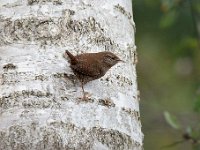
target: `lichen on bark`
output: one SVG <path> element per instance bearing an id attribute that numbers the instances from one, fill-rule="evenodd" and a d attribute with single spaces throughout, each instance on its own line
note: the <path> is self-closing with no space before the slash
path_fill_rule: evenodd
<path id="1" fill-rule="evenodd" d="M 75 11 L 68 9 L 62 11 L 63 16 L 56 18 L 46 18 L 30 17 L 13 20 L 10 18 L 0 18 L 0 24 L 2 27 L 0 33 L 0 45 L 6 45 L 10 43 L 18 43 L 27 42 L 31 43 L 34 42 L 40 44 L 41 46 L 50 45 L 65 46 L 69 43 L 74 43 L 79 40 L 84 39 L 83 36 L 85 37 L 88 42 L 92 44 L 103 45 L 108 48 L 112 46 L 110 49 L 117 45 L 109 37 L 104 36 L 104 30 L 98 22 L 93 17 L 89 17 L 82 20 L 75 20 L 70 16 L 74 16 Z"/>

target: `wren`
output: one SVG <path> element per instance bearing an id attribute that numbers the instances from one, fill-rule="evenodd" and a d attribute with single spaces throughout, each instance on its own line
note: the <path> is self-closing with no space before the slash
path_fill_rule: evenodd
<path id="1" fill-rule="evenodd" d="M 70 66 L 74 73 L 77 77 L 81 83 L 81 85 L 83 93 L 83 99 L 86 99 L 84 88 L 84 84 L 85 84 L 90 81 L 98 79 L 104 76 L 109 69 L 120 61 L 123 62 L 119 57 L 112 53 L 107 51 L 95 53 L 85 53 L 78 55 L 75 56 L 72 54 L 67 50 L 66 49 L 64 56 L 66 55 L 70 58 L 69 59 Z"/>

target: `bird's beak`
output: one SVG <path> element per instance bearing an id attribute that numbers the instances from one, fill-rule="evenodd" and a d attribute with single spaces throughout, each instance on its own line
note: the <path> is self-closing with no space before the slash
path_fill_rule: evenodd
<path id="1" fill-rule="evenodd" d="M 120 59 L 118 59 L 118 63 L 119 62 L 125 63 L 126 62 Z"/>

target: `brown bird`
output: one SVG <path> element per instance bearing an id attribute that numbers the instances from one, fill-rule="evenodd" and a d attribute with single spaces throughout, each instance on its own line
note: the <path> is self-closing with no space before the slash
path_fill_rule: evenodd
<path id="1" fill-rule="evenodd" d="M 78 55 L 75 56 L 71 54 L 67 49 L 65 52 L 69 58 L 71 60 L 69 61 L 71 69 L 72 69 L 74 73 L 77 77 L 80 80 L 83 93 L 83 99 L 86 99 L 84 88 L 84 84 L 85 84 L 90 81 L 101 78 L 103 76 L 104 76 L 109 69 L 116 64 L 121 61 L 124 62 L 118 57 L 114 54 L 110 52 L 106 51 L 97 53 L 85 53 Z"/>

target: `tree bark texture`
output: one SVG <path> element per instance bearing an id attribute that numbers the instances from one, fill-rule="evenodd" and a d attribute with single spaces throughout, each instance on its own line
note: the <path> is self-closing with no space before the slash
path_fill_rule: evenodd
<path id="1" fill-rule="evenodd" d="M 139 96 L 137 88 L 135 65 L 137 61 L 134 34 L 135 26 L 133 20 L 131 0 L 11 0 L 0 0 L 0 140 L 0 150 L 66 150 L 71 149 L 84 150 L 88 149 L 101 150 L 111 149 L 112 150 L 138 150 L 142 149 L 142 145 L 143 135 L 141 131 L 141 127 L 139 111 Z M 63 54 L 66 49 L 75 55 L 86 52 L 112 51 L 126 62 L 120 63 L 114 67 L 101 79 L 90 82 L 85 85 L 85 89 L 89 94 L 89 101 L 82 101 L 78 98 L 82 96 L 80 84 L 70 68 L 68 62 L 63 58 Z"/>

